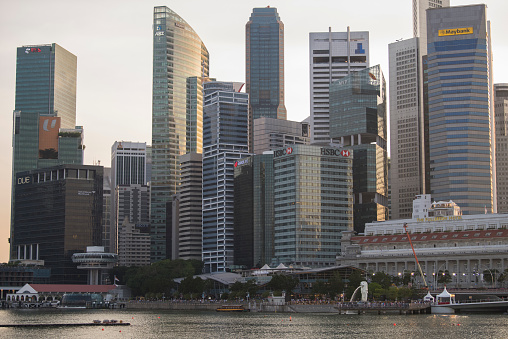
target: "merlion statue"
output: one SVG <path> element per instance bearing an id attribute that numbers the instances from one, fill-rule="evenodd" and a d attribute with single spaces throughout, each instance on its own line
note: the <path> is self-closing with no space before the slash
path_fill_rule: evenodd
<path id="1" fill-rule="evenodd" d="M 368 299 L 368 285 L 367 281 L 362 281 L 360 285 L 361 287 L 361 296 L 362 294 L 361 300 L 362 302 L 366 302 Z"/>

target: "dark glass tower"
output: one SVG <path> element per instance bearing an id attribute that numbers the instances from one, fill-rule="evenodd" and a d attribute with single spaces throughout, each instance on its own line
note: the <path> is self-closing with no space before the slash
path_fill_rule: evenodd
<path id="1" fill-rule="evenodd" d="M 362 233 L 367 222 L 387 220 L 388 216 L 387 154 L 386 87 L 384 77 L 379 65 L 377 65 L 351 74 L 343 79 L 333 82 L 330 87 L 330 137 L 340 139 L 342 144 L 350 147 L 354 151 L 353 164 L 353 192 L 355 196 L 354 205 L 354 231 Z"/>
<path id="2" fill-rule="evenodd" d="M 166 204 L 171 202 L 171 197 L 179 191 L 180 181 L 180 155 L 185 154 L 187 150 L 198 151 L 201 142 L 200 121 L 189 121 L 188 116 L 202 117 L 198 112 L 202 107 L 191 108 L 193 113 L 188 115 L 189 109 L 187 99 L 188 87 L 193 83 L 198 86 L 192 77 L 208 77 L 209 57 L 207 49 L 197 34 L 180 16 L 167 7 L 154 7 L 153 28 L 153 87 L 152 110 L 152 161 L 151 194 L 151 233 L 152 239 L 151 258 L 152 262 L 168 258 L 169 254 L 166 250 L 166 231 L 169 226 L 166 221 Z M 197 97 L 195 105 L 202 105 Z M 195 137 L 196 141 L 187 140 L 188 137 Z"/>
<path id="3" fill-rule="evenodd" d="M 250 19 L 246 25 L 246 91 L 249 95 L 250 100 L 249 111 L 249 149 L 252 150 L 253 120 L 257 118 L 264 117 L 280 119 L 287 119 L 287 114 L 284 102 L 284 26 L 278 15 L 276 8 L 254 8 Z"/>
<path id="4" fill-rule="evenodd" d="M 16 226 L 12 232 L 11 247 L 11 260 L 30 261 L 43 260 L 46 267 L 51 269 L 50 283 L 57 284 L 85 284 L 87 279 L 87 272 L 78 269 L 71 259 L 73 253 L 85 252 L 87 246 L 100 246 L 103 202 L 103 168 L 99 166 L 71 165 L 62 165 L 53 167 L 17 173 L 15 195 L 16 202 L 13 212 L 13 219 Z"/>

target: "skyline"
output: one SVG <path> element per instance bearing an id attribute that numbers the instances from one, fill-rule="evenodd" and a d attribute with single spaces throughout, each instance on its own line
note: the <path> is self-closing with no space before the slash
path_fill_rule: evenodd
<path id="1" fill-rule="evenodd" d="M 385 3 L 372 0 L 357 5 L 348 3 L 349 8 L 343 7 L 344 2 L 316 1 L 310 9 L 307 2 L 286 0 L 266 2 L 252 1 L 217 1 L 212 8 L 206 7 L 207 2 L 194 0 L 183 3 L 175 1 L 158 2 L 150 1 L 111 1 L 104 3 L 94 0 L 69 3 L 64 1 L 4 3 L 0 4 L 0 68 L 0 104 L 2 108 L 2 120 L 1 141 L 8 145 L 7 155 L 2 158 L 0 164 L 1 184 L 0 207 L 0 262 L 8 261 L 8 249 L 12 156 L 12 113 L 14 109 L 16 60 L 16 47 L 56 43 L 78 57 L 77 110 L 77 125 L 84 126 L 85 164 L 91 165 L 99 160 L 101 165 L 109 167 L 111 146 L 119 140 L 151 143 L 152 87 L 152 29 L 153 7 L 167 5 L 190 24 L 210 51 L 210 76 L 220 81 L 245 81 L 245 27 L 254 7 L 276 7 L 285 28 L 285 98 L 288 120 L 301 121 L 309 115 L 309 32 L 327 32 L 330 25 L 333 32 L 344 32 L 349 25 L 352 31 L 370 31 L 370 66 L 380 64 L 384 74 L 388 75 L 388 44 L 402 38 L 412 38 L 412 13 L 411 2 L 402 0 L 391 1 L 393 11 L 389 11 Z M 508 45 L 502 35 L 508 26 L 502 16 L 508 9 L 508 3 L 489 0 L 487 4 L 487 18 L 491 21 L 494 62 L 494 83 L 508 83 L 508 67 L 501 62 L 508 58 Z M 475 4 L 482 1 L 451 0 L 451 6 Z"/>

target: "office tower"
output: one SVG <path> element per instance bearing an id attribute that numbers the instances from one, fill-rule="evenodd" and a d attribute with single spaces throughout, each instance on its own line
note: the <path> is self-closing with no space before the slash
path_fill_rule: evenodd
<path id="1" fill-rule="evenodd" d="M 427 14 L 427 28 L 428 50 L 427 60 L 429 125 L 430 175 L 431 196 L 437 201 L 453 201 L 460 206 L 464 215 L 491 212 L 496 208 L 494 188 L 495 188 L 493 162 L 495 163 L 495 153 L 492 148 L 491 139 L 493 117 L 491 107 L 491 57 L 489 23 L 486 19 L 486 5 L 472 5 L 437 9 L 428 9 Z"/>
<path id="2" fill-rule="evenodd" d="M 102 229 L 102 242 L 101 246 L 103 246 L 105 253 L 116 253 L 111 248 L 112 215 L 111 214 L 114 208 L 112 204 L 114 194 L 115 190 L 111 183 L 111 167 L 103 167 L 103 206 Z"/>
<path id="3" fill-rule="evenodd" d="M 273 257 L 274 241 L 274 179 L 273 152 L 267 152 L 263 154 L 245 158 L 235 162 L 234 195 L 234 243 L 235 265 L 251 268 L 255 267 L 260 268 L 265 264 L 270 264 Z"/>
<path id="4" fill-rule="evenodd" d="M 172 247 L 177 247 L 178 259 L 191 259 L 202 260 L 202 184 L 203 180 L 202 175 L 202 154 L 194 153 L 190 153 L 180 156 L 181 170 L 181 184 L 179 196 L 178 231 L 178 236 Z"/>
<path id="5" fill-rule="evenodd" d="M 248 155 L 248 94 L 238 92 L 244 84 L 229 82 L 209 82 L 204 84 L 205 97 L 203 127 L 204 131 L 203 152 L 203 189 L 202 258 L 204 262 L 206 272 L 223 272 L 234 263 L 233 244 L 234 210 L 234 162 Z"/>
<path id="6" fill-rule="evenodd" d="M 310 87 L 310 111 L 312 143 L 330 144 L 329 126 L 330 122 L 329 93 L 330 84 L 335 81 L 347 76 L 353 72 L 361 70 L 369 67 L 369 32 L 365 31 L 351 32 L 348 27 L 346 32 L 332 32 L 330 27 L 329 32 L 315 33 L 309 33 Z"/>
<path id="7" fill-rule="evenodd" d="M 387 220 L 388 215 L 387 182 L 387 147 L 386 142 L 387 134 L 386 87 L 384 77 L 379 65 L 353 73 L 339 81 L 333 82 L 330 87 L 330 137 L 351 148 L 354 152 L 353 165 L 354 219 L 354 230 L 359 233 L 363 232 L 365 223 L 370 222 Z"/>
<path id="8" fill-rule="evenodd" d="M 426 174 L 425 165 L 429 162 L 422 160 L 426 148 L 423 135 L 421 115 L 423 103 L 419 96 L 420 91 L 418 78 L 419 70 L 418 60 L 420 59 L 418 37 L 389 44 L 390 127 L 391 147 L 390 171 L 391 179 L 390 184 L 391 188 L 390 201 L 391 205 L 390 214 L 391 219 L 404 219 L 411 218 L 414 197 L 427 190 L 423 184 L 429 182 L 425 178 Z"/>
<path id="9" fill-rule="evenodd" d="M 283 148 L 288 145 L 301 144 L 310 144 L 310 126 L 308 122 L 299 122 L 262 117 L 254 120 L 254 126 L 253 133 L 254 137 L 253 152 L 259 155 L 266 151 Z"/>
<path id="10" fill-rule="evenodd" d="M 125 141 L 115 141 L 111 149 L 111 169 L 112 183 L 113 187 L 120 185 L 129 185 L 131 184 L 146 185 L 148 180 L 146 174 L 146 143 Z"/>
<path id="11" fill-rule="evenodd" d="M 267 8 L 254 8 L 250 18 L 246 25 L 246 92 L 249 96 L 250 103 L 249 108 L 249 149 L 252 150 L 253 144 L 253 120 L 262 117 L 286 120 L 287 116 L 284 100 L 284 26 L 275 8 L 265 7 Z"/>
<path id="12" fill-rule="evenodd" d="M 504 83 L 502 84 L 494 84 L 494 90 L 495 122 L 496 148 L 497 198 L 497 213 L 508 213 L 508 84 Z"/>
<path id="13" fill-rule="evenodd" d="M 171 201 L 171 197 L 178 192 L 180 184 L 180 171 L 179 156 L 186 153 L 188 144 L 193 144 L 187 141 L 188 122 L 187 117 L 187 86 L 189 77 L 208 77 L 209 63 L 209 55 L 205 46 L 197 34 L 186 21 L 168 7 L 154 7 L 153 30 L 153 72 L 152 131 L 151 223 L 152 247 L 151 261 L 157 261 L 167 258 L 166 247 L 166 205 Z M 199 140 L 199 133 L 195 136 Z"/>
<path id="14" fill-rule="evenodd" d="M 119 226 L 118 239 L 118 266 L 143 266 L 150 265 L 150 234 L 145 232 L 133 223 L 124 220 Z"/>
<path id="15" fill-rule="evenodd" d="M 446 7 L 450 7 L 450 0 L 413 0 L 413 37 L 418 37 L 420 38 L 418 51 L 419 50 L 422 56 L 427 54 L 427 9 Z"/>
<path id="16" fill-rule="evenodd" d="M 44 260 L 44 266 L 51 269 L 50 284 L 81 284 L 86 283 L 87 273 L 78 269 L 71 259 L 73 253 L 85 252 L 87 246 L 99 246 L 101 242 L 101 228 L 103 201 L 103 168 L 99 166 L 71 165 L 61 165 L 57 166 L 17 173 L 15 194 L 16 201 L 13 218 L 15 226 L 11 240 L 11 260 Z"/>
<path id="17" fill-rule="evenodd" d="M 17 48 L 16 69 L 16 89 L 13 140 L 13 179 L 17 172 L 52 166 L 62 163 L 83 164 L 82 129 L 75 129 L 76 117 L 76 87 L 77 57 L 57 44 L 47 45 L 25 46 Z M 64 143 L 66 150 L 60 150 Z"/>
<path id="18" fill-rule="evenodd" d="M 311 267 L 334 266 L 336 254 L 340 252 L 340 241 L 342 231 L 352 230 L 353 226 L 353 185 L 352 181 L 353 173 L 353 152 L 328 146 L 322 147 L 310 145 L 293 145 L 273 152 L 274 177 L 274 256 L 272 262 L 273 266 L 282 263 L 286 265 L 292 264 Z"/>
<path id="19" fill-rule="evenodd" d="M 15 203 L 16 176 L 18 172 L 53 166 L 60 164 L 83 164 L 83 128 L 75 126 L 76 118 L 76 79 L 77 61 L 76 56 L 56 44 L 47 45 L 25 46 L 17 48 L 16 67 L 16 85 L 15 108 L 13 115 L 12 172 L 11 217 L 11 238 L 16 226 L 13 222 L 14 209 Z"/>
<path id="20" fill-rule="evenodd" d="M 130 203 L 126 205 L 126 210 L 120 211 L 118 198 L 120 194 L 119 187 L 122 186 L 122 193 L 134 191 L 138 192 L 140 186 L 144 186 L 143 192 L 150 192 L 147 187 L 146 164 L 146 143 L 125 141 L 115 141 L 111 148 L 111 206 L 113 206 L 110 212 L 111 219 L 110 223 L 109 242 L 105 247 L 112 253 L 117 253 L 118 249 L 118 234 L 119 226 L 123 224 L 124 214 L 129 216 L 129 222 L 150 224 L 149 211 L 143 211 L 144 220 L 140 221 L 138 216 L 141 207 L 137 205 L 130 205 Z M 149 197 L 144 197 L 143 202 L 149 203 Z M 136 220 L 132 220 L 131 216 L 135 216 Z M 128 210 L 131 206 L 133 210 Z"/>

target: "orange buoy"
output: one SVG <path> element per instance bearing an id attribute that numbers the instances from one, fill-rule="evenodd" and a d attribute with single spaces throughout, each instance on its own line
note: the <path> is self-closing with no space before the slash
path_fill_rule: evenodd
<path id="1" fill-rule="evenodd" d="M 396 323 L 394 323 L 393 326 L 396 326 Z"/>
<path id="2" fill-rule="evenodd" d="M 291 322 L 292 320 L 291 315 L 289 319 Z"/>

